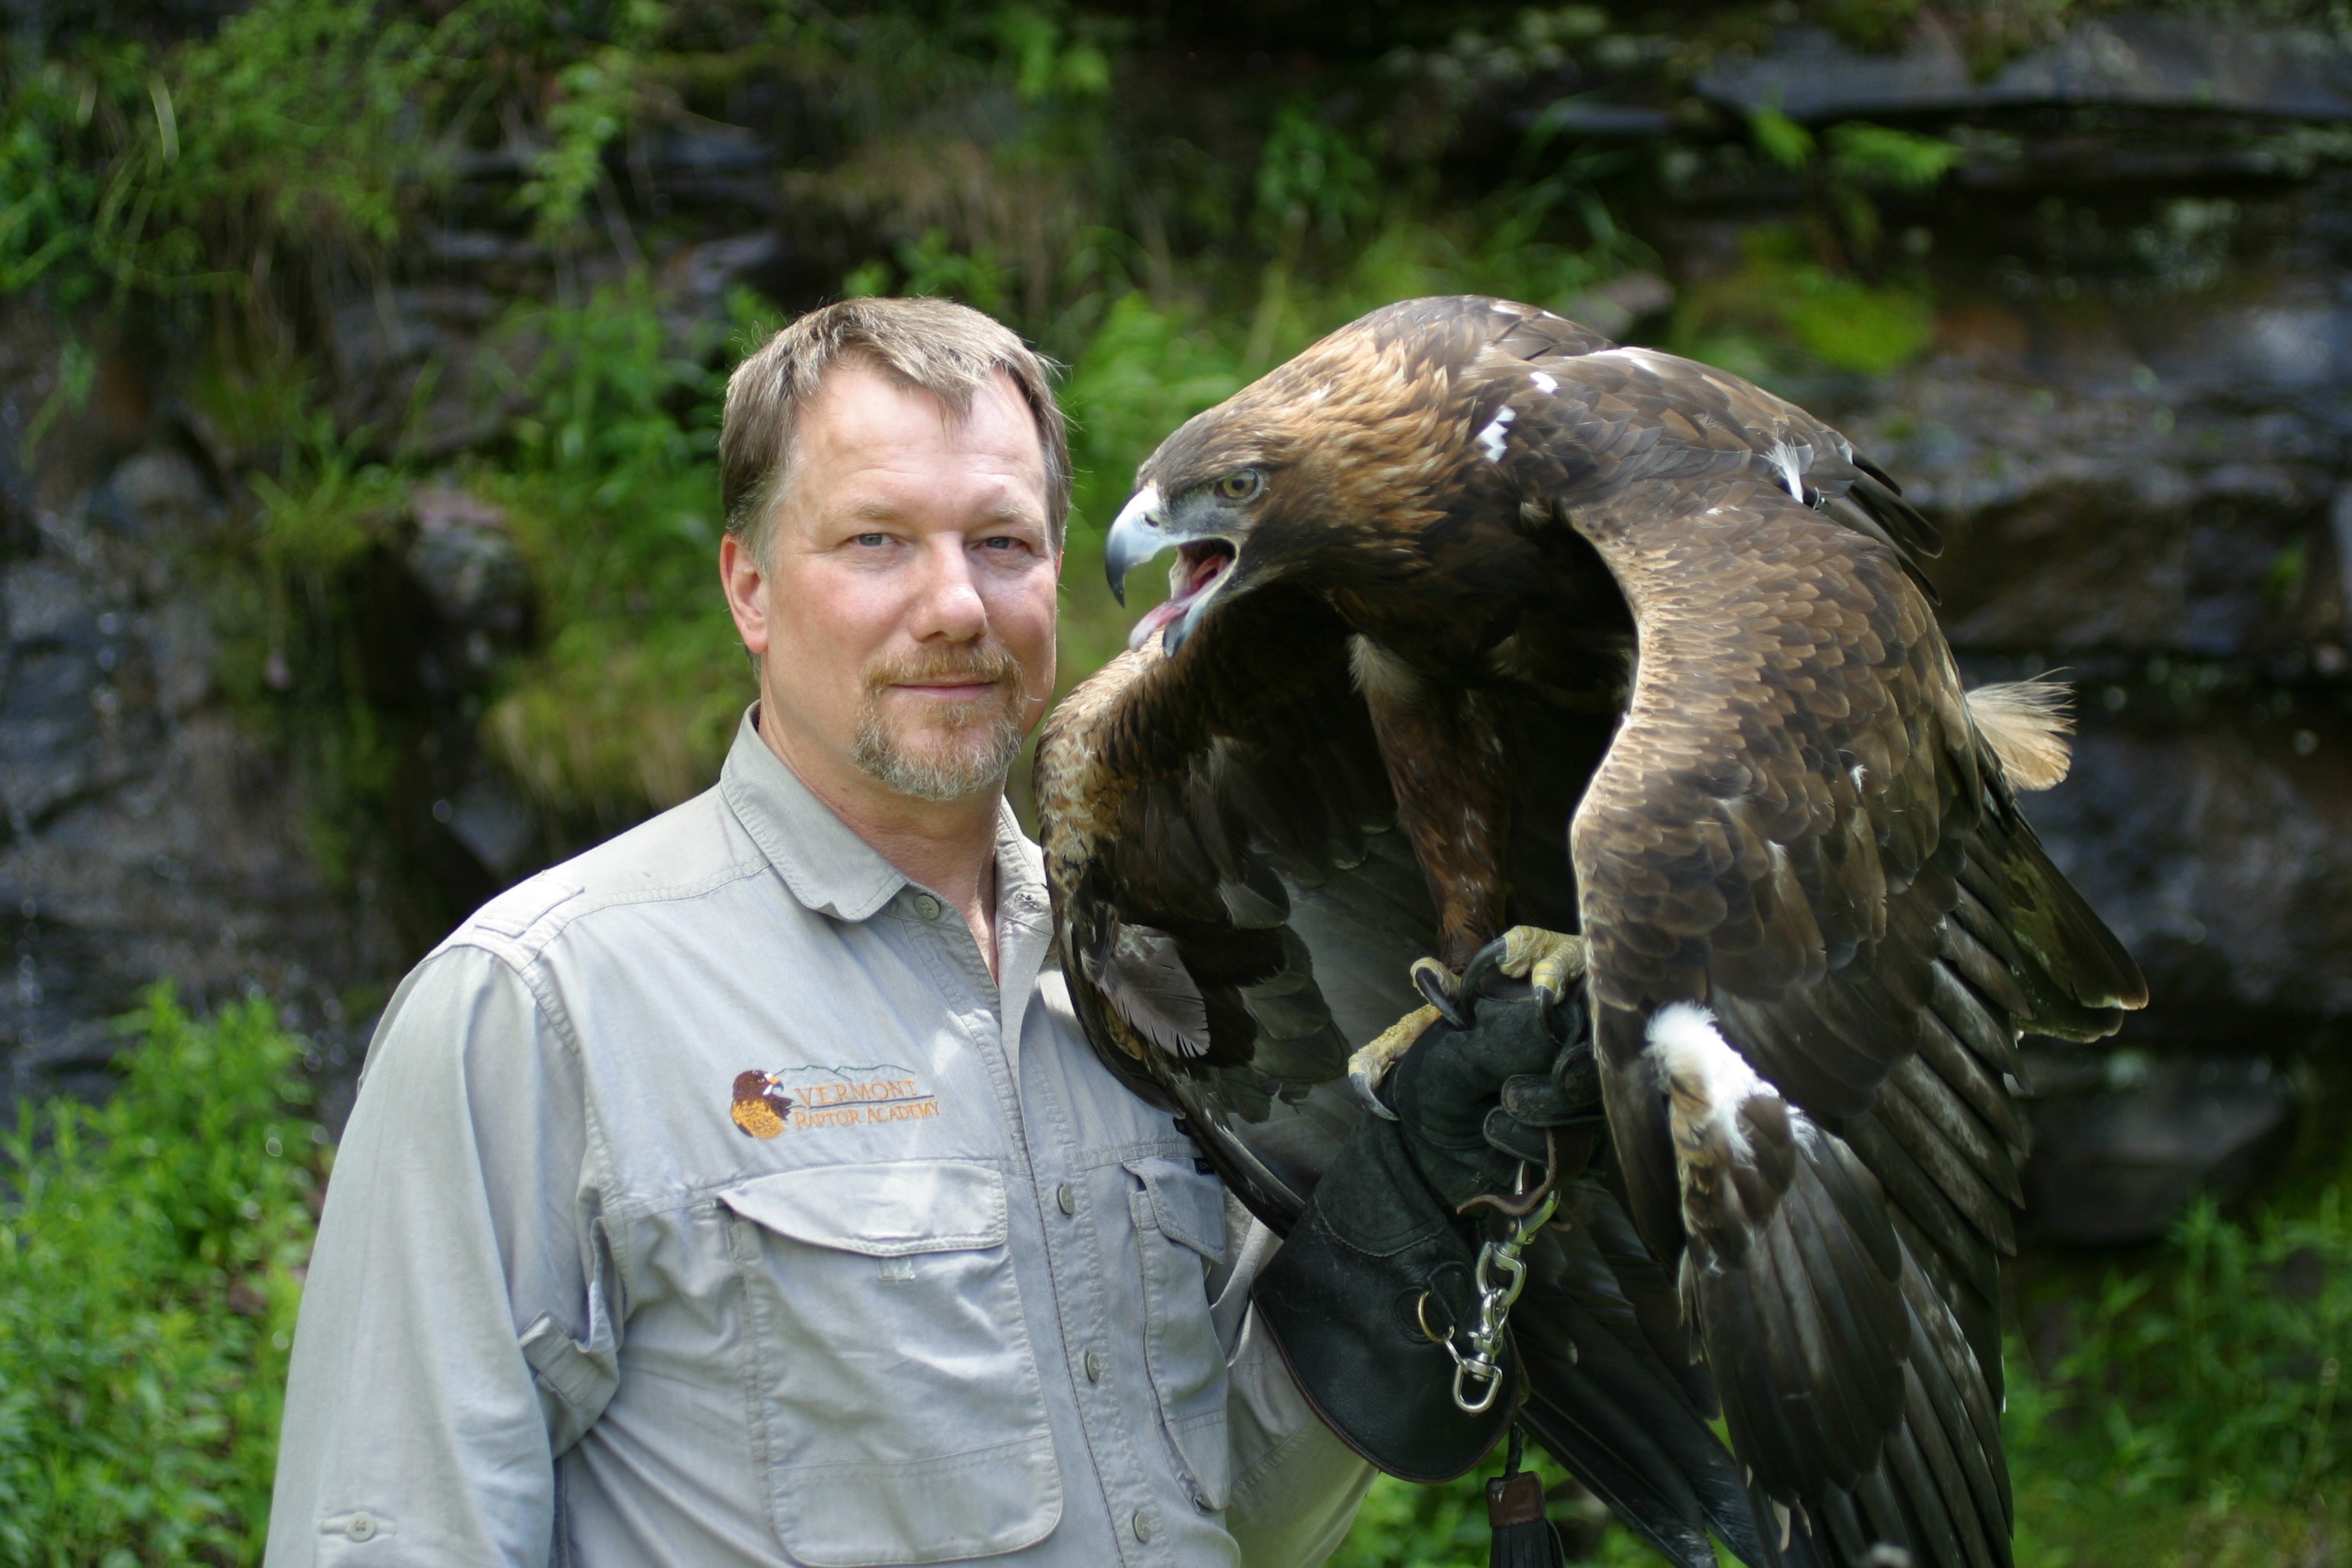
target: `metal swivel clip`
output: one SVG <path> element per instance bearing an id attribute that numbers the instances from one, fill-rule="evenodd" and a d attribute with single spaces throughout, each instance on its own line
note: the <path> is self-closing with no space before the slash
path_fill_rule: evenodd
<path id="1" fill-rule="evenodd" d="M 1554 1213 L 1559 1200 L 1559 1189 L 1547 1181 L 1548 1191 L 1526 1214 L 1508 1218 L 1509 1232 L 1501 1239 L 1486 1241 L 1476 1258 L 1475 1274 L 1477 1294 L 1475 1322 L 1467 1334 L 1468 1354 L 1457 1348 L 1451 1332 L 1441 1342 L 1456 1365 L 1452 1394 L 1457 1407 L 1467 1414 L 1481 1415 L 1491 1407 L 1501 1387 L 1502 1369 L 1497 1359 L 1508 1315 L 1524 1285 L 1527 1269 L 1520 1254 Z"/>

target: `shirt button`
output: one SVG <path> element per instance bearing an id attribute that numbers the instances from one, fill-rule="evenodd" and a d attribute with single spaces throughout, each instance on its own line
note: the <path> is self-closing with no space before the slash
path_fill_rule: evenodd
<path id="1" fill-rule="evenodd" d="M 1089 1351 L 1085 1353 L 1084 1362 L 1085 1370 L 1089 1381 L 1097 1382 L 1101 1379 L 1104 1368 L 1103 1359 L 1098 1352 Z"/>
<path id="2" fill-rule="evenodd" d="M 1149 1514 L 1139 1510 L 1134 1516 L 1132 1523 L 1133 1533 L 1139 1542 L 1147 1542 L 1151 1539 L 1153 1528 Z"/>
<path id="3" fill-rule="evenodd" d="M 1058 1206 L 1066 1215 L 1075 1215 L 1076 1204 L 1074 1190 L 1069 1184 L 1064 1184 L 1058 1186 L 1055 1195 Z"/>
<path id="4" fill-rule="evenodd" d="M 940 914 L 941 905 L 937 899 L 928 894 L 918 895 L 913 901 L 913 908 L 919 918 L 927 921 L 935 919 Z"/>
<path id="5" fill-rule="evenodd" d="M 362 1542 L 371 1540 L 376 1532 L 377 1523 L 368 1512 L 356 1512 L 348 1520 L 344 1531 L 348 1539 L 355 1542 Z"/>

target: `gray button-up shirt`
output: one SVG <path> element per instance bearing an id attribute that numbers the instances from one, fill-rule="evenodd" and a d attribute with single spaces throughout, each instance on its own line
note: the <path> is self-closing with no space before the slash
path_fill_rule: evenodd
<path id="1" fill-rule="evenodd" d="M 715 790 L 503 895 L 471 918 L 403 983 L 377 1033 L 332 1177 L 294 1349 L 268 1558 L 269 1564 L 907 1564 L 980 1560 L 1039 1568 L 1318 1563 L 1343 1534 L 1370 1473 L 1315 1421 L 1246 1310 L 1246 1285 L 1271 1239 L 1234 1215 L 1172 1121 L 1129 1095 L 1090 1055 L 1047 958 L 1050 920 L 1038 856 L 1006 813 L 997 840 L 999 983 L 953 907 L 908 881 L 799 784 L 745 721 Z"/>

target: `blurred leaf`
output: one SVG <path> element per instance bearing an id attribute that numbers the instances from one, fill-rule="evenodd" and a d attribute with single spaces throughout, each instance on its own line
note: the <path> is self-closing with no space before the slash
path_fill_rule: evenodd
<path id="1" fill-rule="evenodd" d="M 1378 174 L 1374 163 L 1346 134 L 1302 106 L 1294 103 L 1280 110 L 1262 150 L 1256 179 L 1256 198 L 1261 219 L 1276 233 L 1311 223 L 1328 238 L 1339 238 L 1371 216 L 1376 207 Z"/>
<path id="2" fill-rule="evenodd" d="M 1923 190 L 1936 185 L 1965 155 L 1958 143 L 1923 134 L 1856 121 L 1836 125 L 1827 132 L 1832 168 L 1836 173 L 1861 182 L 1906 191 Z"/>
<path id="3" fill-rule="evenodd" d="M 1790 170 L 1803 170 L 1811 161 L 1816 142 L 1811 132 L 1769 105 L 1754 109 L 1749 117 L 1750 132 L 1759 149 L 1773 161 Z"/>

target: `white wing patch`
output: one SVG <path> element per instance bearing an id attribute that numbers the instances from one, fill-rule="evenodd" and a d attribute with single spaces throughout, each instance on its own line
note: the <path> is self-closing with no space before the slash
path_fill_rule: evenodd
<path id="1" fill-rule="evenodd" d="M 1531 374 L 1530 379 L 1533 384 L 1542 393 L 1549 395 L 1557 391 L 1558 384 L 1555 378 L 1544 372 L 1538 371 Z"/>
<path id="2" fill-rule="evenodd" d="M 1802 476 L 1805 463 L 1811 457 L 1810 447 L 1800 448 L 1777 439 L 1766 455 L 1769 460 L 1780 468 L 1784 485 L 1792 498 L 1802 504 L 1804 500 Z"/>
<path id="3" fill-rule="evenodd" d="M 1502 462 L 1506 447 L 1507 428 L 1516 416 L 1516 411 L 1507 405 L 1500 409 L 1490 423 L 1479 432 L 1475 439 L 1489 461 L 1498 465 Z"/>
<path id="4" fill-rule="evenodd" d="M 1678 1161 L 1686 1160 L 1686 1151 L 1705 1150 L 1709 1145 L 1727 1145 L 1737 1158 L 1745 1159 L 1750 1152 L 1736 1116 L 1741 1105 L 1754 1097 L 1780 1098 L 1777 1089 L 1761 1079 L 1721 1036 L 1711 1010 L 1687 1003 L 1673 1003 L 1659 1009 L 1647 1023 L 1648 1052 L 1672 1098 L 1672 1115 Z"/>

